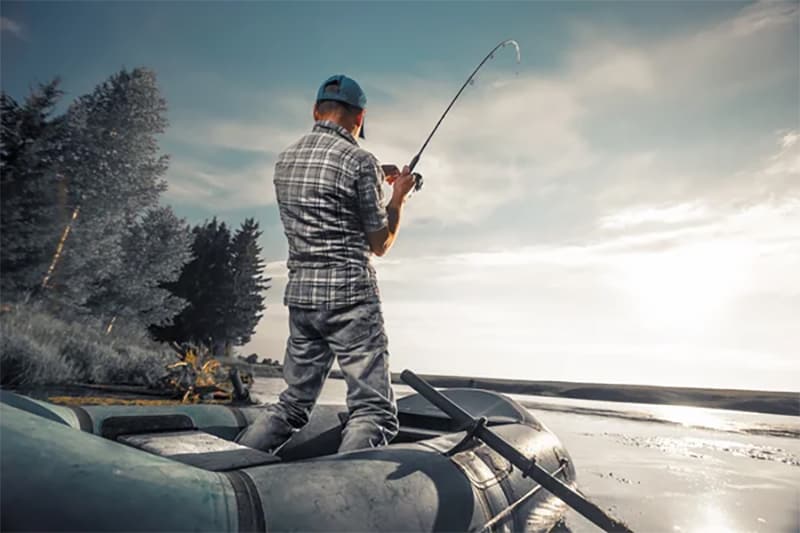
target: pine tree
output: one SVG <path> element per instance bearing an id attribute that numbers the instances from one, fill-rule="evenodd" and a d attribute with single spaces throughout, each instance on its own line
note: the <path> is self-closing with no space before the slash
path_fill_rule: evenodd
<path id="1" fill-rule="evenodd" d="M 20 105 L 4 92 L 0 97 L 0 120 L 2 124 L 0 139 L 0 286 L 4 299 L 21 297 L 37 289 L 41 284 L 71 209 L 66 197 L 63 176 L 57 171 L 64 132 L 62 117 L 53 117 L 54 109 L 62 95 L 57 79 L 47 84 L 41 85 Z"/>
<path id="2" fill-rule="evenodd" d="M 261 234 L 258 223 L 254 219 L 250 218 L 245 220 L 233 238 L 232 247 L 231 267 L 233 276 L 233 285 L 232 304 L 230 309 L 231 327 L 231 336 L 230 341 L 235 345 L 243 345 L 250 341 L 252 336 L 265 308 L 263 292 L 268 288 L 268 280 L 263 277 L 264 264 L 260 256 L 261 249 L 257 242 Z"/>
<path id="3" fill-rule="evenodd" d="M 194 241 L 191 246 L 192 258 L 183 268 L 177 281 L 165 285 L 174 295 L 187 301 L 187 307 L 174 318 L 172 325 L 164 327 L 154 327 L 150 329 L 158 340 L 181 342 L 190 342 L 212 348 L 226 344 L 230 336 L 230 321 L 227 316 L 234 282 L 230 266 L 231 248 L 231 238 L 229 229 L 224 222 L 220 223 L 215 219 L 193 229 Z"/>
<path id="4" fill-rule="evenodd" d="M 263 292 L 268 288 L 269 279 L 263 277 L 264 264 L 260 257 L 261 250 L 257 242 L 261 234 L 255 219 L 247 219 L 236 232 L 232 240 L 228 226 L 215 219 L 193 228 L 192 260 L 185 265 L 177 281 L 166 285 L 174 295 L 189 302 L 186 308 L 174 318 L 172 325 L 150 328 L 158 340 L 201 344 L 213 350 L 215 354 L 223 353 L 232 345 L 243 345 L 249 341 L 265 309 Z"/>

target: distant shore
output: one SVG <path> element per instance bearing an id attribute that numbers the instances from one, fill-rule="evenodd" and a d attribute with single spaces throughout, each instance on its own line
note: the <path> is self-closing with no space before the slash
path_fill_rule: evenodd
<path id="1" fill-rule="evenodd" d="M 428 382 L 437 387 L 481 388 L 503 393 L 617 402 L 655 404 L 681 405 L 783 415 L 800 416 L 800 393 L 725 389 L 712 389 L 639 385 L 628 385 L 549 381 L 533 381 L 436 375 L 422 375 Z M 396 384 L 404 384 L 397 373 L 392 373 L 392 382 Z M 341 377 L 340 371 L 333 371 L 330 377 Z"/>

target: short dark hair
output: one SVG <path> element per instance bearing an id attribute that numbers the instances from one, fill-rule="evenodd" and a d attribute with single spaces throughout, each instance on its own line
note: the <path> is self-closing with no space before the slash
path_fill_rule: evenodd
<path id="1" fill-rule="evenodd" d="M 321 114 L 325 115 L 339 113 L 356 114 L 361 111 L 361 109 L 347 103 L 336 100 L 321 100 L 317 102 L 317 111 Z M 334 81 L 324 86 L 323 92 L 327 94 L 338 94 L 339 90 L 339 81 Z"/>

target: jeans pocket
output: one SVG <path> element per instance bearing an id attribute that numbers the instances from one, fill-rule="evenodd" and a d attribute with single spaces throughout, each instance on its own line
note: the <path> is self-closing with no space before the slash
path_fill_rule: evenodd
<path id="1" fill-rule="evenodd" d="M 369 340 L 383 335 L 383 319 L 379 303 L 359 303 L 352 307 L 344 309 L 337 313 L 333 321 L 336 327 L 332 328 L 333 332 L 332 340 L 343 349 L 350 351 L 361 351 L 369 349 L 369 345 L 374 344 Z"/>

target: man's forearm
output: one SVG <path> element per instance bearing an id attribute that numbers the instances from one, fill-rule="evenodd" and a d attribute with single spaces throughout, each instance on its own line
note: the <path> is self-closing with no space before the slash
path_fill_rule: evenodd
<path id="1" fill-rule="evenodd" d="M 393 197 L 387 205 L 388 227 L 390 235 L 396 235 L 399 229 L 400 220 L 403 206 L 404 200 L 399 200 Z"/>
<path id="2" fill-rule="evenodd" d="M 391 247 L 399 230 L 400 222 L 404 200 L 393 197 L 386 207 L 388 220 L 388 234 L 385 249 L 387 252 Z"/>

